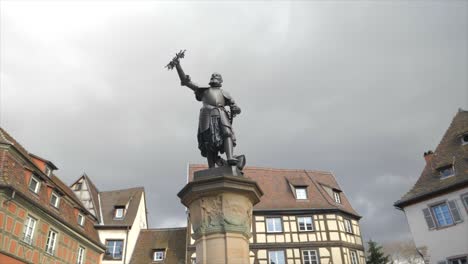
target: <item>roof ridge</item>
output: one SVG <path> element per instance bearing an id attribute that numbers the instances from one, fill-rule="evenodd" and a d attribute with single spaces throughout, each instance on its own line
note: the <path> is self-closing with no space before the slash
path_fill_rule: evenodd
<path id="1" fill-rule="evenodd" d="M 8 134 L 4 129 L 0 127 L 0 136 L 5 142 L 13 145 L 13 142 L 9 141 L 5 136 L 4 133 Z"/>
<path id="2" fill-rule="evenodd" d="M 180 230 L 187 229 L 187 227 L 169 227 L 167 228 L 151 228 L 143 229 L 139 230 L 142 232 L 153 231 L 158 231 L 175 230 Z"/>
<path id="3" fill-rule="evenodd" d="M 99 191 L 99 193 L 104 193 L 115 192 L 122 191 L 137 190 L 143 190 L 144 192 L 144 188 L 143 186 L 139 186 L 137 187 L 127 188 L 123 189 L 113 190 L 103 191 Z"/>
<path id="4" fill-rule="evenodd" d="M 321 173 L 328 174 L 332 174 L 332 172 L 330 171 L 321 170 L 305 169 L 299 169 L 277 168 L 271 167 L 251 166 L 245 166 L 243 170 L 259 170 L 278 171 L 303 172 L 305 171 L 310 172 Z M 198 167 L 202 167 L 204 168 L 208 166 L 204 164 L 189 164 L 189 168 Z"/>

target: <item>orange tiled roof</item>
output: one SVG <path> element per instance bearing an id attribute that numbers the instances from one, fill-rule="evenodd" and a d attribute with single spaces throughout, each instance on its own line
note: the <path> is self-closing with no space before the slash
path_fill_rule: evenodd
<path id="1" fill-rule="evenodd" d="M 264 193 L 259 203 L 254 206 L 254 210 L 295 210 L 326 209 L 338 209 L 355 216 L 359 218 L 359 214 L 354 210 L 346 196 L 342 191 L 340 195 L 341 199 L 341 204 L 335 203 L 334 199 L 325 190 L 324 186 L 340 191 L 341 190 L 333 174 L 329 172 L 321 171 L 293 169 L 262 168 L 260 167 L 244 167 L 243 172 L 246 177 L 256 181 Z M 290 185 L 303 186 L 307 186 L 308 200 L 297 200 Z M 193 173 L 200 170 L 207 169 L 207 165 L 195 164 L 189 164 L 188 181 L 193 180 Z"/>

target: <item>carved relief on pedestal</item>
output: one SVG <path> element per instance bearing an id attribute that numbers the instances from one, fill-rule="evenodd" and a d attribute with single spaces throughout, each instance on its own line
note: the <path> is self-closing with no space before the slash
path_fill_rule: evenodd
<path id="1" fill-rule="evenodd" d="M 209 197 L 204 197 L 200 199 L 200 205 L 202 212 L 202 218 L 201 227 L 217 227 L 222 226 L 223 222 L 222 201 L 222 195 L 215 196 Z"/>
<path id="2" fill-rule="evenodd" d="M 194 234 L 193 235 L 194 239 L 203 235 L 222 232 L 220 233 L 232 232 L 241 233 L 250 238 L 250 227 L 252 219 L 252 203 L 247 197 L 234 193 L 224 193 L 222 194 L 201 197 L 197 202 L 194 202 L 190 208 L 191 217 Z"/>

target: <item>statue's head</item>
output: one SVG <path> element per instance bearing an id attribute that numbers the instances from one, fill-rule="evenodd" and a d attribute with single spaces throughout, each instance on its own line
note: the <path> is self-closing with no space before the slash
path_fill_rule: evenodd
<path id="1" fill-rule="evenodd" d="M 221 87 L 222 85 L 223 80 L 221 74 L 214 72 L 211 76 L 209 84 L 212 87 Z"/>

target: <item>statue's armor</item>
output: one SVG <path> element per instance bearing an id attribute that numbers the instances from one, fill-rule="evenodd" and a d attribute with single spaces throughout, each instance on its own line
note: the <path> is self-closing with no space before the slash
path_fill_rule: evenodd
<path id="1" fill-rule="evenodd" d="M 200 110 L 199 120 L 198 135 L 197 135 L 199 146 L 202 156 L 207 157 L 209 153 L 217 155 L 217 153 L 224 153 L 225 149 L 224 141 L 228 138 L 233 140 L 229 140 L 231 147 L 229 155 L 232 155 L 232 149 L 236 144 L 235 136 L 231 126 L 231 122 L 229 118 L 228 113 L 225 107 L 229 106 L 232 112 L 237 114 L 240 113 L 240 108 L 237 107 L 231 96 L 220 88 L 221 87 L 210 83 L 210 87 L 201 87 L 193 83 L 188 75 L 185 74 L 178 63 L 176 66 L 181 81 L 181 85 L 186 86 L 194 91 L 196 99 L 202 102 L 203 106 Z"/>
<path id="2" fill-rule="evenodd" d="M 225 94 L 222 89 L 209 87 L 210 88 L 203 88 L 200 92 L 196 91 L 196 99 L 203 102 L 203 106 L 200 110 L 199 123 L 199 133 L 207 130 L 210 126 L 210 121 L 212 116 L 219 116 L 221 123 L 224 127 L 229 128 L 229 131 L 224 131 L 228 135 L 232 135 L 231 124 L 228 118 L 227 113 L 224 107 L 228 98 L 225 97 Z"/>
<path id="3" fill-rule="evenodd" d="M 211 87 L 206 89 L 203 93 L 202 97 L 202 101 L 204 105 L 217 106 L 225 106 L 225 99 L 222 91 L 221 88 L 211 88 Z"/>

